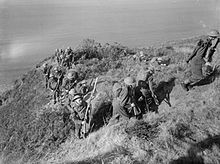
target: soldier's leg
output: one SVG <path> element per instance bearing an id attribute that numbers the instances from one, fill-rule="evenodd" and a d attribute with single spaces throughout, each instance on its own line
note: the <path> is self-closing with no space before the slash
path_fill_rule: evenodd
<path id="1" fill-rule="evenodd" d="M 49 80 L 47 76 L 46 77 L 45 87 L 48 88 L 48 82 Z"/>
<path id="2" fill-rule="evenodd" d="M 54 90 L 53 95 L 54 104 L 56 104 L 56 90 L 55 92 Z"/>
<path id="3" fill-rule="evenodd" d="M 190 78 L 185 80 L 182 84 L 181 82 L 181 86 L 182 86 L 184 90 L 188 91 L 195 86 L 198 82 L 204 78 L 202 71 L 202 64 L 197 64 L 199 65 L 191 65 L 191 70 L 192 74 Z"/>
<path id="4" fill-rule="evenodd" d="M 75 123 L 75 135 L 79 140 L 81 137 L 81 131 L 82 125 L 78 123 Z"/>

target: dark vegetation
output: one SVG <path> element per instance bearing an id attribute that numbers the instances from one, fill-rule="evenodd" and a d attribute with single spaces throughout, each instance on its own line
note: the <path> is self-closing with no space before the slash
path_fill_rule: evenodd
<path id="1" fill-rule="evenodd" d="M 1 95 L 2 106 L 0 106 L 0 155 L 2 158 L 2 163 L 37 163 L 41 160 L 52 161 L 56 163 L 65 161 L 66 156 L 70 156 L 69 160 L 77 162 L 66 162 L 68 163 L 147 163 L 170 163 L 174 164 L 181 163 L 218 163 L 220 158 L 219 149 L 220 119 L 219 115 L 220 99 L 220 87 L 218 83 L 218 78 L 213 80 L 210 87 L 197 88 L 192 92 L 190 96 L 186 97 L 178 86 L 179 82 L 185 77 L 191 74 L 184 74 L 188 66 L 183 62 L 192 49 L 195 42 L 198 38 L 194 39 L 184 40 L 177 42 L 170 42 L 158 48 L 153 47 L 138 49 L 130 49 L 117 43 L 100 45 L 101 44 L 89 39 L 84 41 L 82 45 L 75 50 L 75 55 L 78 60 L 76 67 L 82 78 L 88 79 L 100 76 L 100 81 L 97 87 L 97 91 L 101 93 L 100 101 L 102 104 L 97 105 L 101 108 L 96 114 L 96 121 L 93 130 L 95 131 L 94 136 L 96 142 L 91 142 L 85 141 L 88 147 L 91 143 L 91 148 L 84 150 L 81 154 L 81 147 L 85 146 L 84 141 L 77 141 L 72 134 L 74 126 L 69 117 L 69 113 L 65 107 L 51 104 L 51 92 L 44 88 L 44 79 L 41 69 L 41 65 L 46 61 L 50 61 L 52 65 L 55 60 L 53 56 L 46 59 L 15 82 L 13 89 L 5 92 Z M 134 122 L 132 125 L 115 127 L 108 131 L 108 127 L 98 131 L 101 127 L 106 125 L 111 115 L 111 106 L 112 94 L 111 88 L 113 83 L 120 80 L 128 75 L 135 76 L 141 67 L 145 67 L 151 59 L 156 56 L 163 57 L 169 60 L 169 65 L 165 67 L 160 67 L 154 76 L 155 90 L 160 102 L 159 114 L 151 113 L 145 117 L 143 121 Z M 108 149 L 96 146 L 101 142 L 103 147 L 108 142 L 116 146 L 108 151 Z M 97 155 L 95 150 L 103 152 L 103 155 Z M 50 160 L 54 153 L 55 157 L 61 159 Z M 143 51 L 144 57 L 140 57 L 140 51 Z M 205 156 L 200 153 L 205 151 L 207 151 Z M 171 94 L 175 95 L 171 102 Z M 62 150 L 61 155 L 56 153 Z M 73 160 L 75 156 L 79 160 Z M 103 118 L 103 113 L 107 116 Z M 75 145 L 75 141 L 80 143 Z M 108 114 L 105 109 L 108 109 Z M 92 136 L 88 139 L 93 139 Z"/>

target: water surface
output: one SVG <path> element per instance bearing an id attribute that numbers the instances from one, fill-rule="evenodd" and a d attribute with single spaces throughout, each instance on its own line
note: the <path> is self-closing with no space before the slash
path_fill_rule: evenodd
<path id="1" fill-rule="evenodd" d="M 32 0 L 0 0 L 0 88 L 3 86 L 10 86 L 12 81 L 34 65 L 46 57 L 54 53 L 55 48 L 64 48 L 68 46 L 74 47 L 80 44 L 83 39 L 90 38 L 94 39 L 102 43 L 112 43 L 116 41 L 124 45 L 131 47 L 147 46 L 170 40 L 175 40 L 204 34 L 211 28 L 216 28 L 220 29 L 220 1 L 218 0 L 124 0 Z"/>

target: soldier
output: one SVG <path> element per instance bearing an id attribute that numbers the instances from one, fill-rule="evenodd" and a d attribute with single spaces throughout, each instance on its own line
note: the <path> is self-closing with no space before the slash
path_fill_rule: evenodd
<path id="1" fill-rule="evenodd" d="M 188 64 L 190 61 L 190 69 L 192 73 L 192 75 L 190 79 L 188 79 L 181 83 L 181 87 L 182 86 L 184 90 L 188 91 L 195 86 L 199 82 L 203 79 L 205 78 L 202 71 L 203 66 L 208 65 L 206 66 L 210 65 L 210 63 L 211 59 L 216 47 L 219 42 L 219 32 L 216 30 L 212 30 L 208 33 L 208 37 L 206 39 L 198 41 L 197 45 L 192 53 L 188 58 L 186 61 Z M 209 52 L 209 54 L 206 53 Z M 205 58 L 207 57 L 208 59 Z"/>
<path id="2" fill-rule="evenodd" d="M 49 66 L 48 67 L 48 63 L 44 63 L 42 67 L 43 67 L 43 71 L 45 78 L 45 87 L 48 88 L 48 82 L 49 80 L 52 67 L 51 65 Z"/>
<path id="3" fill-rule="evenodd" d="M 136 82 L 137 80 L 137 85 L 135 93 L 136 93 L 136 100 L 138 105 L 141 109 L 143 113 L 148 112 L 150 111 L 153 105 L 159 105 L 158 99 L 154 93 L 153 89 L 153 85 L 152 80 L 153 82 L 153 77 L 154 69 L 151 67 L 149 67 L 148 70 L 141 69 L 138 73 L 137 75 Z"/>
<path id="4" fill-rule="evenodd" d="M 61 70 L 60 71 L 58 67 L 55 67 L 53 71 L 55 71 L 51 74 L 49 82 L 49 87 L 53 92 L 54 105 L 55 104 L 56 104 L 57 101 L 59 101 L 59 97 L 61 92 L 61 88 L 63 77 L 63 72 Z"/>
<path id="5" fill-rule="evenodd" d="M 92 90 L 92 88 L 91 83 L 89 86 L 86 81 L 87 80 L 82 80 L 81 82 L 77 83 L 76 87 L 74 89 L 75 93 L 77 93 L 83 96 L 85 96 L 88 92 Z"/>
<path id="6" fill-rule="evenodd" d="M 77 72 L 74 70 L 70 70 L 67 74 L 63 81 L 63 83 L 62 88 L 65 89 L 66 92 L 68 92 L 75 87 L 78 81 L 78 72 Z"/>
<path id="7" fill-rule="evenodd" d="M 113 89 L 113 96 L 114 96 L 112 104 L 113 106 L 113 118 L 111 119 L 109 124 L 115 123 L 116 121 L 118 122 L 120 118 L 121 118 L 125 120 L 129 120 L 132 116 L 137 116 L 141 114 L 141 112 L 136 104 L 134 96 L 135 79 L 131 77 L 128 77 L 124 79 L 124 84 L 116 83 L 114 84 Z"/>
<path id="8" fill-rule="evenodd" d="M 75 135 L 77 138 L 81 138 L 81 136 L 83 129 L 82 130 L 84 123 L 85 125 L 88 121 L 88 119 L 87 115 L 85 119 L 86 108 L 87 110 L 87 104 L 80 95 L 76 95 L 74 96 L 73 96 L 68 105 L 67 106 L 67 107 L 70 111 L 71 112 L 71 116 L 70 116 L 73 121 L 75 125 Z"/>

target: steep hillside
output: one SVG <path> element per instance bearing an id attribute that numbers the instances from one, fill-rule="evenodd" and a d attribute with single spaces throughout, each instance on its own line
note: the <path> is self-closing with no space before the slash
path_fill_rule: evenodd
<path id="1" fill-rule="evenodd" d="M 154 78 L 157 94 L 161 94 L 160 86 L 170 93 L 171 108 L 163 101 L 159 107 L 159 114 L 149 113 L 145 115 L 143 120 L 139 121 L 132 119 L 128 122 L 121 122 L 113 126 L 104 126 L 96 132 L 92 133 L 84 140 L 79 140 L 74 137 L 72 130 L 74 127 L 69 117 L 69 113 L 64 106 L 51 104 L 51 92 L 44 88 L 44 82 L 41 65 L 45 62 L 49 62 L 54 65 L 54 57 L 49 58 L 44 60 L 15 83 L 14 88 L 2 94 L 3 105 L 0 108 L 1 113 L 0 118 L 0 155 L 2 158 L 2 163 L 91 163 L 182 163 L 220 163 L 220 90 L 219 79 L 217 76 L 214 82 L 208 85 L 197 87 L 189 92 L 183 91 L 179 84 L 185 76 L 191 75 L 186 73 L 187 67 L 185 59 L 192 50 L 198 38 L 169 42 L 158 47 L 152 47 L 137 49 L 130 49 L 119 44 L 109 45 L 100 45 L 92 40 L 86 40 L 76 51 L 77 57 L 82 60 L 76 66 L 82 77 L 87 79 L 99 76 L 99 82 L 97 88 L 98 93 L 100 93 L 103 102 L 110 102 L 112 98 L 111 88 L 114 81 L 119 81 L 126 76 L 130 75 L 135 77 L 141 67 L 146 67 L 151 59 L 156 56 L 165 58 L 170 60 L 168 66 L 158 66 Z M 219 64 L 220 60 L 217 53 L 214 57 L 214 64 Z M 141 56 L 140 50 L 145 55 Z"/>

